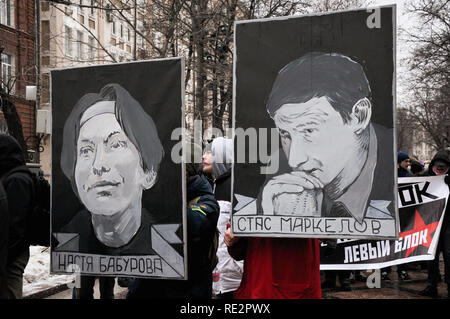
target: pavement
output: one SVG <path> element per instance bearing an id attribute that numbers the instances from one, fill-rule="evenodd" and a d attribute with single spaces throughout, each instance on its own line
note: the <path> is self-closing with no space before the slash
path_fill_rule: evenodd
<path id="1" fill-rule="evenodd" d="M 391 266 L 391 272 L 389 275 L 390 280 L 380 280 L 379 284 L 380 288 L 368 288 L 367 283 L 359 281 L 352 280 L 351 286 L 352 290 L 350 291 L 341 291 L 339 285 L 339 281 L 336 282 L 337 289 L 322 289 L 322 295 L 323 299 L 433 299 L 430 297 L 426 297 L 419 294 L 426 286 L 427 274 L 427 270 L 419 267 L 414 267 L 416 263 L 406 265 L 410 269 L 406 270 L 410 277 L 410 280 L 404 281 L 400 281 L 397 274 L 397 266 Z M 442 280 L 438 285 L 438 291 L 439 299 L 447 298 L 447 285 Z M 440 272 L 443 280 L 444 278 L 444 265 L 442 259 L 440 262 Z M 362 275 L 366 277 L 372 273 L 365 272 L 361 272 Z M 324 274 L 322 272 L 321 277 L 323 282 L 325 278 Z"/>
<path id="2" fill-rule="evenodd" d="M 43 299 L 72 299 L 72 289 L 63 289 L 63 290 L 54 294 L 48 296 Z M 116 279 L 116 283 L 114 287 L 114 291 L 115 299 L 125 299 L 128 289 L 126 288 L 120 287 L 117 283 L 117 277 Z M 100 298 L 99 289 L 99 282 L 100 281 L 96 280 L 94 290 L 94 299 L 98 299 Z M 63 285 L 66 286 L 68 285 Z"/>
<path id="3" fill-rule="evenodd" d="M 396 266 L 392 266 L 389 276 L 390 280 L 380 280 L 379 283 L 380 288 L 368 288 L 366 281 L 351 280 L 351 291 L 341 291 L 339 285 L 339 281 L 337 280 L 335 289 L 326 288 L 322 289 L 322 295 L 323 299 L 432 299 L 429 297 L 422 296 L 418 293 L 426 287 L 427 273 L 427 269 L 421 269 L 416 263 L 407 265 L 408 269 L 407 271 L 411 280 L 404 281 L 400 281 L 397 274 Z M 36 296 L 36 298 L 51 299 L 72 299 L 72 290 L 66 288 L 66 285 L 61 285 L 58 289 L 54 289 L 55 293 L 45 296 Z M 125 299 L 127 289 L 119 286 L 116 278 L 116 284 L 114 289 L 115 299 Z M 439 299 L 447 298 L 447 286 L 442 280 L 438 285 L 438 291 Z M 99 299 L 99 288 L 97 279 L 94 290 L 94 299 Z M 441 256 L 440 267 L 440 271 L 443 279 L 444 269 L 444 264 Z M 361 271 L 362 276 L 368 277 L 371 273 Z M 323 283 L 325 279 L 325 274 L 321 271 L 321 277 Z"/>

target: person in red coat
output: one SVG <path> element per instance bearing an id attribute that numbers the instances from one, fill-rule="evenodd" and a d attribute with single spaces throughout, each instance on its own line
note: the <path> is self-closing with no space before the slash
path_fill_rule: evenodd
<path id="1" fill-rule="evenodd" d="M 224 236 L 224 240 L 227 246 L 230 256 L 237 260 L 244 260 L 244 269 L 243 276 L 240 286 L 235 293 L 234 298 L 239 299 L 321 299 L 320 264 L 320 256 L 319 243 L 317 239 L 265 238 L 239 238 L 233 236 L 231 229 L 227 229 Z"/>

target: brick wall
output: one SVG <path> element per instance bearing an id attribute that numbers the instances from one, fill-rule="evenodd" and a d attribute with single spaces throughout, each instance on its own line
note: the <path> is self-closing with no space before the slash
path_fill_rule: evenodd
<path id="1" fill-rule="evenodd" d="M 25 100 L 26 88 L 27 85 L 36 85 L 35 42 L 35 0 L 14 0 L 14 25 L 10 27 L 6 25 L 0 24 L 0 43 L 4 48 L 3 52 L 13 56 L 13 71 L 16 78 L 16 82 L 14 86 L 14 99 L 16 107 L 22 121 L 23 131 L 25 139 L 29 136 L 35 135 L 35 102 Z"/>

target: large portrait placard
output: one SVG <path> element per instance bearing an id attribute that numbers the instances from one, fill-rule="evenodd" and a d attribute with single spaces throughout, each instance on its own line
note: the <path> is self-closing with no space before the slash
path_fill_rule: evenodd
<path id="1" fill-rule="evenodd" d="M 77 272 L 86 275 L 119 276 L 186 279 L 186 227 L 185 170 L 184 165 L 171 159 L 171 151 L 176 142 L 170 138 L 173 130 L 184 126 L 183 77 L 184 63 L 182 58 L 165 59 L 55 70 L 51 71 L 52 113 L 52 203 L 51 210 L 52 222 L 51 271 L 55 273 Z"/>
<path id="2" fill-rule="evenodd" d="M 242 21 L 235 23 L 234 105 L 233 109 L 235 149 L 233 176 L 233 201 L 232 232 L 238 236 L 343 238 L 348 239 L 393 238 L 398 235 L 398 214 L 396 188 L 395 107 L 395 5 L 372 9 L 348 11 L 295 17 Z"/>

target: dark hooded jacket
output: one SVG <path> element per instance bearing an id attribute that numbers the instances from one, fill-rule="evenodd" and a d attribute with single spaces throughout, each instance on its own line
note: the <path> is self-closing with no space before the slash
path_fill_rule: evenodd
<path id="1" fill-rule="evenodd" d="M 0 176 L 7 196 L 9 220 L 8 251 L 7 264 L 12 263 L 17 257 L 28 249 L 29 245 L 26 239 L 26 218 L 32 207 L 34 196 L 34 186 L 31 172 L 26 167 L 25 160 L 20 146 L 14 138 L 8 135 L 0 134 Z M 20 171 L 9 174 L 10 171 L 19 167 L 23 167 L 27 172 Z M 2 211 L 2 220 L 4 214 L 6 213 Z"/>
<path id="2" fill-rule="evenodd" d="M 407 170 L 402 167 L 399 167 L 398 170 L 398 177 L 412 177 L 413 175 Z"/>
<path id="3" fill-rule="evenodd" d="M 445 280 L 449 289 L 450 294 L 450 280 L 449 276 L 450 272 L 450 218 L 450 207 L 449 203 L 450 197 L 447 200 L 447 205 L 439 237 L 439 241 L 435 259 L 439 259 L 440 251 L 442 248 L 444 261 L 444 266 Z M 450 153 L 445 151 L 439 151 L 433 158 L 429 165 L 428 170 L 428 176 L 436 176 L 432 169 L 438 159 L 440 161 L 446 162 L 449 167 L 450 165 Z M 450 172 L 448 170 L 445 179 L 446 184 L 450 187 Z M 430 275 L 430 268 L 429 270 L 429 277 Z"/>
<path id="4" fill-rule="evenodd" d="M 441 161 L 446 162 L 450 167 L 450 164 L 449 153 L 445 151 L 440 151 L 438 152 L 437 152 L 431 161 L 428 167 L 428 174 L 429 176 L 433 176 L 437 175 L 433 172 L 432 168 L 438 160 Z"/>
<path id="5" fill-rule="evenodd" d="M 428 167 L 428 175 L 431 176 L 436 176 L 436 175 L 433 171 L 433 167 L 438 160 L 441 161 L 446 162 L 449 167 L 450 165 L 450 156 L 449 152 L 444 151 L 440 151 L 435 154 Z M 450 205 L 447 203 L 447 205 L 443 223 L 443 228 L 445 227 L 449 227 L 450 215 L 449 217 L 450 212 L 450 208 L 449 210 Z M 445 180 L 450 189 L 450 171 L 448 171 Z M 441 234 L 445 233 L 441 229 Z"/>
<path id="6" fill-rule="evenodd" d="M 149 298 L 160 299 L 172 298 L 205 299 L 211 298 L 212 292 L 212 271 L 209 256 L 210 247 L 215 231 L 219 214 L 219 206 L 214 197 L 211 186 L 204 175 L 195 175 L 187 179 L 187 202 L 189 203 L 187 209 L 187 222 L 188 280 L 166 280 L 136 279 L 129 287 L 129 292 L 126 299 L 145 299 Z"/>
<path id="7" fill-rule="evenodd" d="M 6 265 L 8 253 L 9 224 L 9 213 L 8 209 L 7 196 L 4 188 L 2 183 L 0 181 L 0 291 L 5 291 L 6 283 Z"/>
<path id="8" fill-rule="evenodd" d="M 211 298 L 212 292 L 212 272 L 211 261 L 209 257 L 210 248 L 212 243 L 216 228 L 220 210 L 219 206 L 213 194 L 212 189 L 205 176 L 201 175 L 196 175 L 188 179 L 187 186 L 187 200 L 189 204 L 187 213 L 188 255 L 188 295 L 193 298 Z"/>

